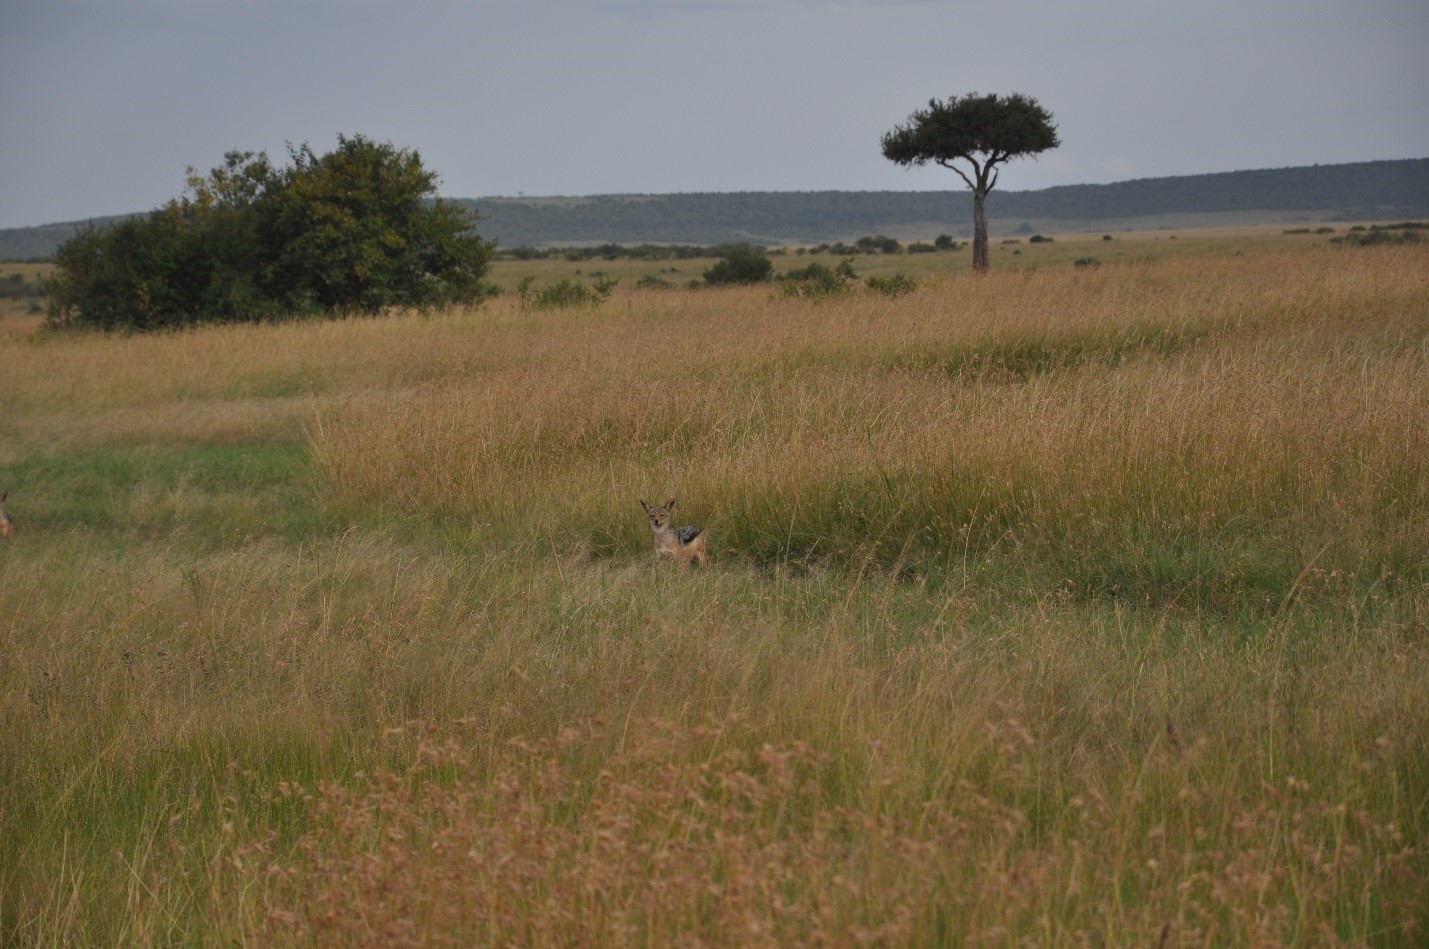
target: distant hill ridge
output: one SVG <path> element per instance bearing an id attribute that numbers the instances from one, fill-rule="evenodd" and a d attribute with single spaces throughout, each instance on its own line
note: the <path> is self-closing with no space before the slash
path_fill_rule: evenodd
<path id="1" fill-rule="evenodd" d="M 648 242 L 710 244 L 744 241 L 769 244 L 817 243 L 882 233 L 902 239 L 929 238 L 941 233 L 965 236 L 972 226 L 970 192 L 961 189 L 923 192 L 760 192 L 572 197 L 456 199 L 479 213 L 478 231 L 506 247 Z M 1141 179 L 1111 184 L 1061 186 L 1032 191 L 994 191 L 987 200 L 992 232 L 1004 235 L 1015 230 L 1113 230 L 1333 220 L 1346 221 L 1429 217 L 1429 158 L 1423 158 Z M 47 257 L 85 222 L 71 222 L 0 231 L 0 260 Z M 122 216 L 94 220 L 99 227 Z"/>

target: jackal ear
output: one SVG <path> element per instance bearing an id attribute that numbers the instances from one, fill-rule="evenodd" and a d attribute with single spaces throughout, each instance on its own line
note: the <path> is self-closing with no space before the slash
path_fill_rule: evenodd
<path id="1" fill-rule="evenodd" d="M 3 504 L 8 497 L 8 491 L 0 495 L 0 504 Z"/>
<path id="2" fill-rule="evenodd" d="M 648 503 L 642 498 L 639 501 L 643 509 L 648 513 L 651 509 Z"/>
<path id="3" fill-rule="evenodd" d="M 676 502 L 674 498 L 672 498 L 665 504 L 665 509 L 668 511 L 673 511 Z"/>

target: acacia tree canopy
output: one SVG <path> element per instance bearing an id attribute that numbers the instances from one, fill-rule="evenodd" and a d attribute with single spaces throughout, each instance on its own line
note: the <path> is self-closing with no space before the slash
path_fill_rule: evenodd
<path id="1" fill-rule="evenodd" d="M 997 185 L 1001 164 L 1014 158 L 1036 155 L 1061 144 L 1051 114 L 1030 97 L 1016 93 L 1006 96 L 973 93 L 941 102 L 933 98 L 926 110 L 915 111 L 904 125 L 899 125 L 882 137 L 883 156 L 904 167 L 933 163 L 954 170 L 974 192 L 974 268 L 982 271 L 988 267 L 985 195 Z M 967 162 L 967 171 L 956 162 Z"/>

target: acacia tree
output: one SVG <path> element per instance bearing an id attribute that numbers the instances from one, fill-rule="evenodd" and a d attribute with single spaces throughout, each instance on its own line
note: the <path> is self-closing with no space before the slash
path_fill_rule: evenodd
<path id="1" fill-rule="evenodd" d="M 932 162 L 955 171 L 973 191 L 974 208 L 973 268 L 984 272 L 989 267 L 987 223 L 985 197 L 997 184 L 1001 164 L 1013 158 L 1033 156 L 1060 144 L 1051 114 L 1032 98 L 1016 93 L 1005 96 L 972 94 L 949 98 L 945 103 L 930 99 L 928 109 L 914 112 L 904 125 L 897 126 L 881 138 L 883 156 L 904 167 Z M 970 175 L 954 161 L 966 161 L 970 167 Z"/>

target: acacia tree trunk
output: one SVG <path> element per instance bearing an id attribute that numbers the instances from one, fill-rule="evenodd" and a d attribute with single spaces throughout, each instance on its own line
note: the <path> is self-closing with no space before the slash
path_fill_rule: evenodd
<path id="1" fill-rule="evenodd" d="M 973 270 L 977 272 L 986 272 L 989 268 L 989 256 L 987 218 L 985 206 L 986 190 L 979 187 L 973 189 L 974 205 Z"/>

